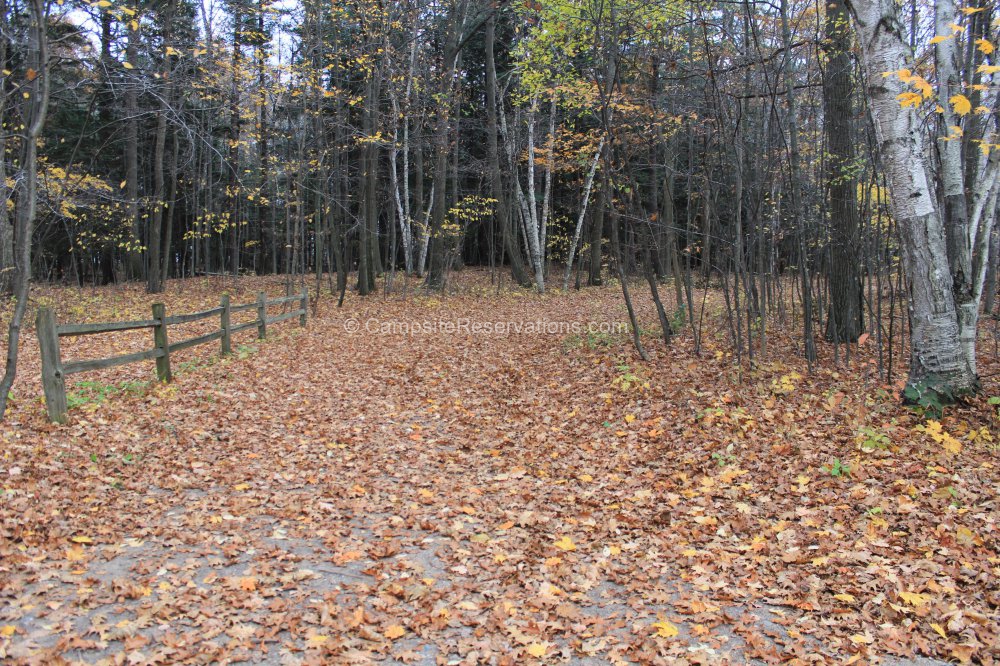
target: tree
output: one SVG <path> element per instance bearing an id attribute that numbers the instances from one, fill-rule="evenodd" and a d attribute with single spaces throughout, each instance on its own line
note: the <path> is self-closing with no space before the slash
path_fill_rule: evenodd
<path id="1" fill-rule="evenodd" d="M 912 332 L 908 395 L 913 398 L 930 389 L 945 398 L 977 390 L 976 355 L 976 325 L 985 276 L 1000 170 L 1000 154 L 988 144 L 988 133 L 996 130 L 989 101 L 982 106 L 991 117 L 969 141 L 958 140 L 972 124 L 966 119 L 972 108 L 963 86 L 976 85 L 973 75 L 996 72 L 996 68 L 978 66 L 959 68 L 957 44 L 966 31 L 952 0 L 940 0 L 935 4 L 934 71 L 937 87 L 915 72 L 914 59 L 896 3 L 891 0 L 849 0 L 857 26 L 871 106 L 884 171 L 889 185 L 891 210 L 897 224 L 907 281 Z M 939 156 L 935 163 L 927 159 L 929 144 L 921 112 L 924 99 L 935 104 L 939 119 L 932 123 L 938 131 L 934 137 Z M 981 151 L 981 156 L 967 169 L 967 150 Z M 943 202 L 936 199 L 936 184 L 941 186 Z"/>
<path id="2" fill-rule="evenodd" d="M 16 377 L 20 335 L 28 300 L 31 278 L 31 249 L 33 226 L 36 214 L 38 174 L 38 141 L 45 123 L 49 100 L 49 74 L 47 28 L 47 10 L 44 0 L 28 0 L 29 19 L 28 36 L 25 48 L 25 68 L 23 72 L 20 139 L 22 175 L 17 179 L 14 236 L 14 296 L 16 302 L 8 329 L 7 352 L 4 375 L 0 382 L 0 419 L 5 414 L 10 390 Z"/>
<path id="3" fill-rule="evenodd" d="M 855 342 L 864 330 L 860 265 L 857 249 L 860 223 L 857 196 L 858 181 L 856 175 L 859 169 L 855 146 L 857 134 L 853 120 L 855 115 L 853 69 L 850 53 L 851 39 L 850 19 L 844 0 L 829 0 L 824 25 L 826 65 L 823 74 L 824 125 L 827 149 L 827 195 L 830 219 L 830 259 L 828 273 L 831 296 L 825 335 L 827 340 L 835 342 Z"/>

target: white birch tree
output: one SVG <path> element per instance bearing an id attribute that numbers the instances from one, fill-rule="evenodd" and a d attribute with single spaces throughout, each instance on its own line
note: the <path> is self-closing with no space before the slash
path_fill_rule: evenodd
<path id="1" fill-rule="evenodd" d="M 965 36 L 962 17 L 952 0 L 939 0 L 935 6 L 934 66 L 936 86 L 915 73 L 914 56 L 895 0 L 849 0 L 856 24 L 868 86 L 869 101 L 883 166 L 890 190 L 890 208 L 897 224 L 909 295 L 909 312 L 912 332 L 908 398 L 931 389 L 944 398 L 977 390 L 976 331 L 996 202 L 1000 154 L 986 140 L 995 131 L 996 95 L 983 100 L 986 122 L 972 122 L 970 100 L 962 93 L 978 74 L 992 75 L 993 67 L 976 66 L 977 58 L 962 72 L 958 61 L 959 42 L 965 54 L 976 48 L 972 36 Z M 961 139 L 966 130 L 975 130 L 977 137 Z M 963 154 L 963 149 L 981 151 L 978 155 Z M 938 159 L 930 160 L 931 150 L 937 150 Z"/>

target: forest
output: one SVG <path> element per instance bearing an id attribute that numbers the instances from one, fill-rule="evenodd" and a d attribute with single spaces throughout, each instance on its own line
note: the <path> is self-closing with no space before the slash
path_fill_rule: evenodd
<path id="1" fill-rule="evenodd" d="M 602 284 L 604 269 L 620 281 L 628 304 L 627 277 L 645 274 L 658 304 L 657 281 L 672 281 L 678 316 L 695 323 L 694 281 L 721 277 L 738 362 L 766 347 L 767 319 L 794 289 L 802 329 L 801 354 L 812 363 L 818 337 L 840 345 L 874 334 L 881 350 L 900 335 L 886 324 L 890 286 L 906 281 L 911 339 L 910 393 L 946 399 L 976 389 L 975 339 L 981 304 L 992 312 L 996 279 L 996 176 L 992 7 L 877 3 L 619 3 L 333 3 L 156 2 L 133 6 L 104 2 L 3 5 L 3 85 L 4 161 L 0 189 L 9 206 L 0 212 L 0 287 L 24 303 L 28 280 L 83 285 L 142 281 L 153 295 L 172 277 L 225 274 L 329 274 L 329 291 L 369 294 L 385 273 L 421 276 L 429 289 L 444 289 L 450 272 L 465 265 L 509 267 L 512 281 L 539 291 Z M 663 335 L 670 337 L 669 314 L 660 304 Z"/>
<path id="2" fill-rule="evenodd" d="M 0 662 L 39 663 L 523 664 L 996 663 L 1000 656 L 1000 314 L 998 310 L 1000 155 L 1000 16 L 992 0 L 121 0 L 0 0 L 0 321 L 5 362 L 0 400 Z"/>

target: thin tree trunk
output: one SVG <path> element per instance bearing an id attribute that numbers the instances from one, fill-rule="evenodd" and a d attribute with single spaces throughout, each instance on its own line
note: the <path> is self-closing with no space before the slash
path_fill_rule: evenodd
<path id="1" fill-rule="evenodd" d="M 126 70 L 125 88 L 126 140 L 125 158 L 126 164 L 126 195 L 128 202 L 129 219 L 131 220 L 133 237 L 129 253 L 129 265 L 132 279 L 141 279 L 144 275 L 142 255 L 142 247 L 145 242 L 144 226 L 139 213 L 138 152 L 139 134 L 138 89 L 139 83 L 136 77 L 127 73 L 133 70 Z M 139 37 L 138 22 L 133 21 L 129 23 L 126 51 L 126 62 L 133 68 L 138 58 Z"/>
<path id="2" fill-rule="evenodd" d="M 0 419 L 5 415 L 10 391 L 16 378 L 20 336 L 29 295 L 31 274 L 31 241 L 37 203 L 37 169 L 38 165 L 37 144 L 45 123 L 49 99 L 48 51 L 44 0 L 29 0 L 28 5 L 30 20 L 28 49 L 25 55 L 28 68 L 36 73 L 36 77 L 24 84 L 22 155 L 21 164 L 24 174 L 18 181 L 17 207 L 15 211 L 14 294 L 16 302 L 8 329 L 7 352 L 4 375 L 0 381 Z"/>
<path id="3" fill-rule="evenodd" d="M 7 159 L 0 159 L 0 296 L 7 296 L 13 293 L 14 285 L 14 275 L 16 270 L 14 256 L 14 231 L 6 203 L 9 198 L 9 189 L 7 183 Z M 0 91 L 7 91 L 8 52 L 7 47 L 8 43 L 6 38 L 0 38 Z M 8 31 L 7 22 L 7 0 L 0 0 L 0 35 L 6 35 Z M 0 94 L 0 127 L 6 127 L 7 94 Z M 0 156 L 6 156 L 7 140 L 6 132 L 0 132 Z"/>
<path id="4" fill-rule="evenodd" d="M 573 237 L 570 245 L 562 287 L 563 291 L 567 290 L 574 259 L 576 249 L 582 233 L 590 195 L 596 171 L 606 138 L 602 136 L 587 174 L 584 186 L 578 218 Z"/>
<path id="5" fill-rule="evenodd" d="M 498 138 L 497 85 L 494 49 L 495 45 L 495 31 L 496 17 L 492 13 L 486 24 L 485 46 L 486 62 L 486 71 L 487 125 L 489 154 L 491 195 L 497 202 L 497 210 L 496 217 L 500 223 L 503 247 L 510 260 L 513 280 L 524 287 L 530 283 L 524 264 L 524 259 L 517 241 L 516 229 L 512 229 L 510 199 L 504 191 L 501 171 Z"/>
<path id="6" fill-rule="evenodd" d="M 793 58 L 785 57 L 783 73 L 787 104 L 787 121 L 789 137 L 789 184 L 792 213 L 795 217 L 798 239 L 799 270 L 803 294 L 803 332 L 805 356 L 810 367 L 816 358 L 815 340 L 813 334 L 813 318 L 812 295 L 809 273 L 807 245 L 805 237 L 805 222 L 799 181 L 800 177 L 799 163 L 797 103 L 792 66 Z M 782 0 L 780 6 L 783 45 L 787 53 L 792 47 L 788 8 L 789 0 Z"/>
<path id="7" fill-rule="evenodd" d="M 432 193 L 432 217 L 429 231 L 430 251 L 430 263 L 427 279 L 428 286 L 433 289 L 443 289 L 445 281 L 447 239 L 444 228 L 446 215 L 450 121 L 450 115 L 454 102 L 455 77 L 456 65 L 462 44 L 462 37 L 469 0 L 459 0 L 446 19 L 446 32 L 444 43 L 439 96 L 436 112 L 437 116 L 434 137 L 434 173 Z"/>
<path id="8" fill-rule="evenodd" d="M 167 206 L 164 167 L 166 148 L 168 106 L 173 97 L 173 80 L 171 70 L 170 46 L 174 4 L 172 0 L 167 5 L 163 15 L 163 71 L 161 75 L 168 82 L 164 88 L 161 107 L 158 111 L 153 160 L 153 200 L 148 258 L 147 293 L 162 293 L 164 286 L 164 254 L 169 254 L 169 238 L 166 243 L 167 253 L 163 252 L 161 245 L 163 241 L 163 223 L 165 211 Z"/>

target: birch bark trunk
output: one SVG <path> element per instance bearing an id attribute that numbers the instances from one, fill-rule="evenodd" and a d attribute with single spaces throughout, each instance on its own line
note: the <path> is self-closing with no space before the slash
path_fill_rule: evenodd
<path id="1" fill-rule="evenodd" d="M 905 89 L 898 76 L 882 76 L 887 72 L 897 72 L 912 65 L 912 55 L 906 41 L 906 32 L 894 0 L 850 0 L 848 4 L 856 20 L 863 61 L 867 76 L 870 105 L 883 165 L 891 194 L 890 207 L 898 227 L 909 292 L 909 311 L 912 329 L 909 385 L 915 389 L 930 388 L 946 396 L 975 390 L 978 384 L 974 364 L 969 361 L 970 350 L 974 358 L 974 331 L 971 351 L 962 341 L 960 320 L 953 291 L 943 214 L 935 207 L 930 174 L 926 163 L 927 141 L 917 112 L 912 106 L 902 107 L 897 98 Z"/>
<path id="2" fill-rule="evenodd" d="M 588 172 L 585 183 L 584 190 L 581 200 L 581 205 L 577 223 L 569 250 L 569 254 L 564 275 L 562 288 L 564 292 L 568 290 L 568 284 L 573 264 L 575 252 L 581 236 L 593 183 L 596 171 L 603 149 L 605 138 L 602 136 Z"/>

